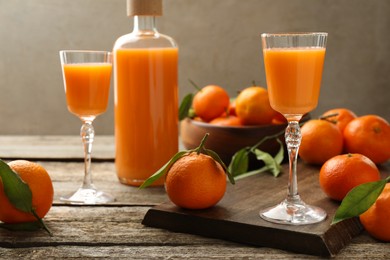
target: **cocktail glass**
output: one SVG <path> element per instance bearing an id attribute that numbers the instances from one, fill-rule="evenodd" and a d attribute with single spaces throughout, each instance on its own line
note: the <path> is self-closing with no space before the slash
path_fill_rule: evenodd
<path id="1" fill-rule="evenodd" d="M 275 206 L 260 211 L 260 216 L 264 219 L 271 222 L 283 224 L 299 225 L 316 223 L 326 219 L 326 212 L 322 209 L 318 207 L 306 204 L 300 197 L 298 193 L 297 176 L 297 157 L 299 148 L 301 141 L 301 135 L 299 122 L 303 115 L 313 110 L 317 105 L 320 89 L 326 47 L 327 33 L 312 33 L 291 33 L 271 34 L 265 33 L 261 35 L 266 76 L 271 105 L 273 109 L 284 115 L 288 122 L 285 134 L 285 139 L 289 157 L 288 195 L 282 202 Z"/>
<path id="2" fill-rule="evenodd" d="M 110 52 L 104 51 L 86 51 L 71 50 L 67 51 L 60 51 L 60 57 L 68 110 L 73 114 L 80 118 L 83 124 L 80 133 L 84 147 L 84 178 L 81 187 L 74 193 L 68 197 L 59 198 L 63 201 L 72 204 L 104 204 L 115 200 L 111 195 L 97 189 L 93 183 L 91 171 L 91 160 L 92 144 L 94 140 L 94 128 L 92 124 L 95 118 L 106 111 L 108 102 L 109 90 L 111 81 L 112 63 L 112 56 Z"/>

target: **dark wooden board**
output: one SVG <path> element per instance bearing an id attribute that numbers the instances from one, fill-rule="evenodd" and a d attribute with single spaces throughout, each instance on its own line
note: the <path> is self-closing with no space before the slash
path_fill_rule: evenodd
<path id="1" fill-rule="evenodd" d="M 320 188 L 318 180 L 319 168 L 299 163 L 298 168 L 298 179 L 299 193 L 306 203 L 319 206 L 326 210 L 328 217 L 321 223 L 308 225 L 294 226 L 269 223 L 259 217 L 259 211 L 282 201 L 287 194 L 287 165 L 284 169 L 284 173 L 280 177 L 276 178 L 269 174 L 265 173 L 240 180 L 234 185 L 230 185 L 224 197 L 215 207 L 204 210 L 186 210 L 177 207 L 170 202 L 164 203 L 148 210 L 142 223 L 147 226 L 166 229 L 177 232 L 181 232 L 228 240 L 241 243 L 281 249 L 300 253 L 323 256 L 334 256 L 362 231 L 362 227 L 357 218 L 347 220 L 338 224 L 331 226 L 332 219 L 339 204 L 327 198 Z"/>

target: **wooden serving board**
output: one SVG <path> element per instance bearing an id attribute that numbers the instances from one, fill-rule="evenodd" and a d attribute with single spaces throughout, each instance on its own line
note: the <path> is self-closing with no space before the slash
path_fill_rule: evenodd
<path id="1" fill-rule="evenodd" d="M 323 256 L 334 256 L 350 242 L 352 238 L 360 233 L 363 229 L 357 218 L 347 220 L 331 226 L 331 222 L 339 203 L 331 200 L 320 189 L 318 180 L 319 168 L 299 163 L 298 168 L 298 186 L 300 195 L 306 203 L 322 207 L 327 212 L 328 216 L 323 222 L 316 224 L 296 226 L 269 223 L 260 218 L 259 214 L 260 210 L 278 203 L 286 197 L 287 189 L 288 169 L 285 165 L 283 174 L 275 179 L 271 174 L 265 173 L 240 180 L 234 185 L 229 185 L 227 192 L 222 200 L 214 207 L 204 210 L 188 210 L 182 209 L 169 202 L 157 206 L 147 211 L 142 223 L 147 226 L 166 229 L 177 232 L 187 233 L 222 239 L 247 244 L 281 249 L 300 253 Z"/>

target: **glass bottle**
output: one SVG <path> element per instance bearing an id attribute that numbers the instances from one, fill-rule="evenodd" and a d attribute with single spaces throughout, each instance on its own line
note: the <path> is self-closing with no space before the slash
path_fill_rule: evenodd
<path id="1" fill-rule="evenodd" d="M 150 176 L 163 166 L 178 150 L 178 47 L 173 39 L 158 32 L 156 28 L 156 16 L 162 15 L 162 0 L 127 0 L 127 15 L 133 17 L 133 31 L 129 34 L 124 35 L 116 40 L 113 51 L 114 56 L 115 140 L 116 151 L 115 160 L 117 175 L 120 182 L 128 185 L 139 186 Z M 163 185 L 165 179 L 160 179 L 153 184 L 157 185 Z"/>

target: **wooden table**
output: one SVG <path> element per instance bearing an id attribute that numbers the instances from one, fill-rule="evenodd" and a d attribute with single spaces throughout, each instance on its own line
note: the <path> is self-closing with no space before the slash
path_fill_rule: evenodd
<path id="1" fill-rule="evenodd" d="M 241 258 L 252 259 L 289 259 L 293 258 L 306 259 L 320 259 L 311 255 L 298 254 L 276 249 L 252 246 L 188 234 L 178 233 L 156 228 L 147 227 L 141 224 L 143 217 L 151 207 L 167 201 L 167 197 L 163 188 L 149 188 L 144 190 L 120 184 L 116 177 L 113 159 L 114 149 L 113 136 L 97 136 L 94 147 L 93 176 L 95 184 L 100 188 L 113 194 L 118 200 L 113 204 L 102 206 L 70 206 L 59 201 L 60 196 L 74 191 L 81 184 L 83 173 L 82 153 L 80 140 L 78 136 L 0 136 L 0 158 L 7 160 L 22 158 L 32 160 L 40 163 L 47 169 L 53 181 L 55 192 L 54 205 L 44 219 L 54 234 L 53 238 L 43 231 L 31 232 L 13 232 L 0 229 L 0 258 L 10 259 L 25 258 L 43 259 L 48 257 L 65 258 L 71 257 L 88 258 L 111 258 L 115 257 L 137 259 L 224 259 L 228 258 L 237 259 Z M 376 241 L 363 231 L 360 235 L 354 238 L 351 243 L 338 254 L 334 259 L 390 259 L 390 244 Z M 388 163 L 385 170 L 390 168 Z"/>

